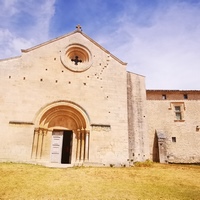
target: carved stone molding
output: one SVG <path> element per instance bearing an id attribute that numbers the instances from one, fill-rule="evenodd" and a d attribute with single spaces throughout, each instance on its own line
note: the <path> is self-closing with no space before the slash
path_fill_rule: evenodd
<path id="1" fill-rule="evenodd" d="M 94 131 L 107 131 L 107 132 L 111 130 L 111 126 L 106 124 L 91 124 L 93 132 Z"/>

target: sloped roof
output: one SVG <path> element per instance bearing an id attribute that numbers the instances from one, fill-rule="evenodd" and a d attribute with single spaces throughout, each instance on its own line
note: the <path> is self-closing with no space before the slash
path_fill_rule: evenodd
<path id="1" fill-rule="evenodd" d="M 151 92 L 154 93 L 155 92 L 160 93 L 164 93 L 164 92 L 168 93 L 169 92 L 170 93 L 171 92 L 175 93 L 173 92 L 185 93 L 192 92 L 190 93 L 195 92 L 200 92 L 200 90 L 175 90 L 171 89 L 173 90 L 162 89 L 164 90 L 160 89 L 154 89 L 156 90 L 152 89 L 152 90 L 147 89 L 146 92 L 150 92 L 149 93 Z"/>
<path id="2" fill-rule="evenodd" d="M 122 61 L 112 54 L 107 50 L 91 38 L 80 30 L 81 29 L 78 29 L 70 33 L 58 37 L 48 41 L 35 46 L 27 49 L 22 49 L 21 51 L 25 53 L 28 52 L 29 52 L 36 49 L 49 44 L 62 39 L 71 35 L 76 34 L 74 33 L 79 33 L 81 34 L 90 41 L 106 53 L 110 55 L 110 56 L 121 64 L 123 65 L 127 65 L 128 64 Z"/>
<path id="3" fill-rule="evenodd" d="M 11 60 L 20 58 L 22 56 L 14 56 L 16 57 L 12 57 L 0 59 L 0 62 L 3 61 Z"/>

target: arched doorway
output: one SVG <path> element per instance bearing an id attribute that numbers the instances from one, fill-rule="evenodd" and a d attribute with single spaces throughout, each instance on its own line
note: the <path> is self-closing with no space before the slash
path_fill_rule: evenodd
<path id="1" fill-rule="evenodd" d="M 38 114 L 35 121 L 35 128 L 33 141 L 32 152 L 32 159 L 49 161 L 52 163 L 68 164 L 75 163 L 83 163 L 84 161 L 88 161 L 89 157 L 89 119 L 87 113 L 79 106 L 73 103 L 69 102 L 62 102 L 64 101 L 51 104 L 42 109 Z"/>

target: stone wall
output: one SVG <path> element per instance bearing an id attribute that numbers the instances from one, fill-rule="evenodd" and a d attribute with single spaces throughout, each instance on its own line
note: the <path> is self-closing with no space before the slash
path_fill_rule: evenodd
<path id="1" fill-rule="evenodd" d="M 73 108 L 76 115 L 76 108 L 81 110 L 79 117 L 87 118 L 87 127 L 83 127 L 89 132 L 89 162 L 105 165 L 122 165 L 138 161 L 144 161 L 150 158 L 155 161 L 170 162 L 195 163 L 200 162 L 200 91 L 160 90 L 145 90 L 145 77 L 132 73 L 126 71 L 126 64 L 121 61 L 80 31 L 78 31 L 47 42 L 23 51 L 22 56 L 0 61 L 0 121 L 1 125 L 0 156 L 0 161 L 32 161 L 31 157 L 34 132 L 37 128 L 42 128 L 38 123 L 40 114 L 50 105 L 54 106 L 77 105 Z M 70 127 L 58 127 L 63 122 L 60 122 L 52 128 L 45 127 L 47 135 L 45 133 L 44 150 L 40 157 L 46 162 L 50 162 L 51 135 L 53 130 L 57 128 L 66 130 Z M 73 51 L 79 51 L 79 57 L 83 56 L 82 61 L 82 68 L 72 63 Z M 76 156 L 76 130 L 73 130 L 73 162 L 75 162 Z M 177 108 L 180 109 L 180 119 L 177 118 Z M 74 123 L 76 128 L 75 120 L 69 119 L 70 123 Z M 64 116 L 57 119 L 62 121 Z M 84 112 L 84 117 L 80 114 Z"/>
<path id="2" fill-rule="evenodd" d="M 187 100 L 200 100 L 200 91 L 184 90 L 148 90 L 146 91 L 147 95 L 147 100 Z"/>
<path id="3" fill-rule="evenodd" d="M 127 97 L 128 105 L 128 119 L 129 141 L 129 158 L 130 162 L 143 161 L 149 159 L 149 143 L 147 131 L 146 110 L 146 97 L 145 82 L 145 78 L 142 76 L 128 72 L 127 74 L 127 78 L 128 98 Z"/>
<path id="4" fill-rule="evenodd" d="M 200 163 L 200 133 L 198 128 L 200 121 L 200 100 L 176 99 L 178 100 L 148 100 L 147 103 L 148 127 L 149 136 L 150 140 L 150 153 L 151 157 L 154 161 L 158 161 L 158 141 L 156 137 L 156 131 L 162 130 L 166 137 L 165 139 L 166 145 L 167 158 L 167 162 L 180 163 Z M 182 119 L 177 121 L 176 115 L 175 106 L 181 106 L 181 111 Z M 195 98 L 199 98 L 195 90 L 194 92 L 190 91 L 190 97 L 194 93 Z M 155 94 L 155 90 L 151 96 L 161 95 L 159 94 Z M 147 100 L 149 97 L 147 92 L 147 94 Z M 178 94 L 174 94 L 174 96 L 178 96 Z"/>
<path id="5" fill-rule="evenodd" d="M 90 161 L 105 164 L 113 164 L 126 163 L 128 158 L 128 139 L 127 106 L 126 65 L 98 45 L 88 37 L 78 32 L 71 34 L 24 51 L 21 57 L 10 59 L 0 61 L 0 115 L 1 129 L 0 152 L 0 160 L 18 160 L 22 161 L 30 159 L 34 130 L 35 126 L 35 121 L 40 111 L 48 105 L 58 102 L 71 102 L 82 108 L 87 115 L 91 126 L 87 127 L 90 132 L 90 151 L 89 153 Z M 90 57 L 92 65 L 87 70 L 80 72 L 75 72 L 67 68 L 61 61 L 61 56 L 65 47 L 74 43 L 81 45 L 90 50 L 91 54 Z M 92 127 L 92 124 L 96 124 L 98 128 Z M 109 125 L 109 130 L 105 129 Z M 48 143 L 44 145 L 50 146 Z M 45 159 L 49 159 L 46 155 Z"/>

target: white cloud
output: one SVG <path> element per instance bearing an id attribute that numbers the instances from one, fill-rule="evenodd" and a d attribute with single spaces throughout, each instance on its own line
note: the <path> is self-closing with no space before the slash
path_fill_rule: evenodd
<path id="1" fill-rule="evenodd" d="M 4 1 L 0 1 L 1 10 L 0 17 L 1 24 L 0 25 L 0 35 L 1 39 L 0 44 L 0 54 L 1 52 L 0 58 L 4 58 L 19 55 L 20 53 L 20 49 L 28 48 L 45 41 L 49 39 L 49 27 L 50 21 L 54 14 L 54 6 L 55 0 L 45 0 L 41 2 L 36 1 L 32 0 L 8 0 Z"/>
<path id="2" fill-rule="evenodd" d="M 69 17 L 73 23 L 80 20 L 85 23 L 83 30 L 103 46 L 125 62 L 128 62 L 128 70 L 146 76 L 147 89 L 199 89 L 200 45 L 200 14 L 200 3 L 194 1 L 180 0 L 155 0 L 149 1 L 127 0 L 120 3 L 99 0 L 95 0 L 92 5 L 90 0 L 85 1 L 75 0 L 75 2 L 58 1 L 63 4 L 59 6 L 60 18 L 55 18 L 60 22 L 64 21 L 63 16 Z M 0 27 L 0 58 L 14 56 L 20 54 L 20 49 L 28 48 L 45 41 L 49 39 L 49 27 L 51 19 L 54 15 L 55 9 L 54 5 L 56 0 L 45 0 L 41 1 L 29 0 L 0 0 L 0 8 L 1 6 L 0 18 L 1 22 Z M 54 32 L 59 34 L 60 27 Z M 61 10 L 62 6 L 67 9 Z M 74 27 L 74 23 L 69 25 Z"/>
<path id="3" fill-rule="evenodd" d="M 129 5 L 129 11 L 120 17 L 117 30 L 112 33 L 108 33 L 110 38 L 104 39 L 104 41 L 114 54 L 126 62 L 128 62 L 128 70 L 137 73 L 141 74 L 146 76 L 147 88 L 152 89 L 199 89 L 200 47 L 200 27 L 199 23 L 200 19 L 200 4 L 192 5 L 192 4 L 176 2 L 178 3 L 169 4 L 164 8 L 162 4 L 153 11 L 146 10 L 152 13 L 144 13 L 148 18 L 145 25 L 142 20 L 146 20 L 144 17 L 139 23 L 134 20 L 135 14 L 131 15 L 131 9 Z M 133 9 L 135 11 L 135 5 Z"/>
<path id="4" fill-rule="evenodd" d="M 5 13 L 6 11 L 7 15 L 11 16 L 17 12 L 17 8 L 16 10 L 15 5 L 16 4 L 18 0 L 8 0 L 4 1 L 2 0 L 0 3 L 1 3 L 1 7 L 2 11 L 1 14 Z"/>
<path id="5" fill-rule="evenodd" d="M 31 46 L 33 42 L 34 41 L 24 39 L 20 37 L 17 37 L 13 34 L 7 29 L 0 29 L 0 39 L 1 37 L 0 46 L 0 55 L 2 55 L 2 58 L 6 58 L 11 56 L 15 56 L 19 54 L 20 48 L 20 47 L 24 47 L 27 48 Z"/>

